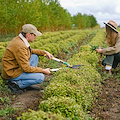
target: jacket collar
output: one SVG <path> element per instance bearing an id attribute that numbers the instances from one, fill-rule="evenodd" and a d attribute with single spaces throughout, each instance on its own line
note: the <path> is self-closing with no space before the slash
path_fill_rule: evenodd
<path id="1" fill-rule="evenodd" d="M 19 36 L 24 42 L 27 47 L 30 47 L 30 45 L 25 37 L 20 33 Z"/>

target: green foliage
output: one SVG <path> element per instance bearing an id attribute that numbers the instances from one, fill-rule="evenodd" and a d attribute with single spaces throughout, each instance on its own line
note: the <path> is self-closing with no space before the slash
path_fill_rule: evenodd
<path id="1" fill-rule="evenodd" d="M 70 59 L 68 61 L 69 64 L 81 64 L 86 66 L 83 66 L 84 69 L 81 68 L 80 70 L 70 69 L 65 69 L 60 71 L 55 74 L 55 77 L 52 78 L 50 83 L 51 84 L 47 86 L 45 91 L 44 94 L 44 98 L 47 99 L 51 98 L 56 96 L 56 98 L 61 96 L 66 97 L 68 97 L 75 100 L 77 104 L 81 105 L 82 109 L 85 111 L 89 110 L 91 106 L 91 104 L 95 96 L 97 96 L 97 87 L 99 87 L 101 80 L 102 80 L 100 74 L 96 71 L 95 67 L 97 63 L 98 63 L 98 56 L 100 55 L 93 53 L 92 54 L 90 50 L 90 46 L 89 44 L 87 45 L 82 46 L 79 53 L 75 55 Z M 95 38 L 97 38 L 97 35 L 101 35 L 99 39 L 100 40 L 104 38 L 103 32 L 99 31 L 98 32 L 91 42 L 92 43 L 94 43 Z M 99 43 L 99 41 L 97 41 L 96 44 Z M 101 43 L 102 44 L 103 40 Z M 50 110 L 49 107 L 48 109 Z M 93 65 L 94 67 L 92 67 Z M 45 108 L 47 108 L 46 106 Z"/>
<path id="2" fill-rule="evenodd" d="M 13 32 L 14 31 L 16 35 L 21 31 L 21 27 L 23 24 L 30 23 L 34 24 L 38 29 L 42 31 L 42 32 L 47 30 L 52 31 L 63 29 L 65 30 L 66 29 L 71 28 L 72 24 L 72 22 L 71 15 L 64 9 L 61 6 L 57 0 L 47 1 L 38 0 L 32 1 L 34 0 L 28 1 L 19 0 L 15 1 L 10 0 L 4 1 L 2 0 L 0 6 L 1 15 L 0 24 L 1 27 L 0 32 L 3 33 Z"/>
<path id="3" fill-rule="evenodd" d="M 90 34 L 94 32 L 95 31 L 91 31 L 85 30 L 87 31 L 81 30 L 82 31 L 78 30 L 73 30 L 75 31 L 67 31 L 61 32 L 63 31 L 57 32 L 54 33 L 54 34 L 51 32 L 49 32 L 49 36 L 48 37 L 48 32 L 44 33 L 47 34 L 48 38 L 44 37 L 40 36 L 42 37 L 37 37 L 37 39 L 33 42 L 35 43 L 31 43 L 31 47 L 39 49 L 44 49 L 48 51 L 54 55 L 55 55 L 61 52 L 61 51 L 65 51 L 63 52 L 68 53 L 68 49 L 72 48 L 73 47 L 78 45 L 82 39 L 83 39 Z"/>
<path id="4" fill-rule="evenodd" d="M 4 110 L 3 107 L 0 111 L 0 116 L 1 116 L 5 117 L 11 115 L 9 114 L 15 113 L 15 110 L 12 108 L 6 107 Z"/>
<path id="5" fill-rule="evenodd" d="M 104 40 L 105 35 L 103 30 L 99 30 L 96 35 L 89 44 L 81 46 L 80 51 L 79 55 L 78 53 L 77 55 L 81 58 L 87 61 L 92 65 L 93 65 L 95 68 L 99 60 L 99 56 L 101 55 L 97 54 L 95 53 L 97 52 L 92 52 L 100 46 L 103 46 Z"/>
<path id="6" fill-rule="evenodd" d="M 0 75 L 0 91 L 1 91 L 3 83 L 3 81 Z"/>
<path id="7" fill-rule="evenodd" d="M 44 94 L 44 98 L 48 98 L 52 96 L 62 96 L 66 97 L 67 96 L 74 99 L 78 104 L 82 105 L 83 109 L 85 110 L 89 109 L 93 100 L 93 98 L 95 95 L 97 91 L 97 84 L 98 86 L 101 80 L 101 77 L 99 73 L 88 63 L 84 60 L 84 61 L 79 59 L 78 57 L 76 60 L 76 56 L 72 59 L 74 60 L 69 60 L 69 63 L 74 64 L 81 64 L 79 63 L 86 65 L 80 68 L 82 69 L 70 69 L 70 68 L 60 71 L 58 72 L 60 73 L 56 73 L 57 75 L 51 79 L 50 85 L 47 86 L 45 91 Z M 96 84 L 96 86 L 93 85 Z"/>
<path id="8" fill-rule="evenodd" d="M 96 67 L 97 64 L 95 64 L 99 62 L 98 55 L 97 57 L 96 53 L 92 53 L 89 51 L 85 51 L 83 52 L 79 52 L 76 56 L 78 55 L 80 59 L 84 59 L 85 60 L 95 67 Z"/>
<path id="9" fill-rule="evenodd" d="M 79 13 L 78 14 L 73 16 L 73 22 L 75 25 L 75 27 L 77 27 L 81 29 L 88 28 L 92 28 L 96 26 L 97 24 L 96 18 L 92 15 L 86 15 L 88 14 L 81 15 L 83 14 Z"/>
<path id="10" fill-rule="evenodd" d="M 75 100 L 68 97 L 62 97 L 60 96 L 58 97 L 55 96 L 53 97 L 48 98 L 48 100 L 41 101 L 39 107 L 40 109 L 47 112 L 48 111 L 54 112 L 60 114 L 61 114 L 65 117 L 70 119 L 71 120 L 77 120 L 82 119 L 80 120 L 85 120 L 85 116 L 84 118 L 85 115 L 80 105 L 76 104 Z"/>
<path id="11" fill-rule="evenodd" d="M 2 60 L 3 54 L 5 50 L 5 47 L 4 46 L 0 46 L 0 63 Z M 1 70 L 0 69 L 0 71 L 1 71 Z"/>
<path id="12" fill-rule="evenodd" d="M 11 102 L 10 98 L 6 96 L 3 98 L 4 97 L 0 97 L 0 103 L 6 104 L 7 102 L 8 106 Z"/>
<path id="13" fill-rule="evenodd" d="M 18 117 L 17 120 L 65 120 L 67 119 L 62 116 L 63 115 L 53 113 L 51 112 L 45 112 L 41 110 L 37 111 L 36 111 L 29 109 L 28 112 L 22 114 L 22 116 Z"/>
<path id="14" fill-rule="evenodd" d="M 97 46 L 90 44 L 91 48 L 90 47 L 91 54 L 96 48 L 97 50 L 99 46 Z"/>
<path id="15" fill-rule="evenodd" d="M 1 72 L 1 66 L 2 68 L 1 64 L 3 55 L 6 48 L 9 42 L 8 41 L 6 42 L 0 42 L 0 74 Z"/>
<path id="16" fill-rule="evenodd" d="M 90 44 L 97 46 L 101 46 L 99 47 L 103 46 L 103 45 L 105 41 L 104 42 L 105 38 L 105 31 L 102 29 L 100 29 L 97 33 L 96 35 L 89 44 Z"/>
<path id="17" fill-rule="evenodd" d="M 77 28 L 82 28 L 80 29 L 87 28 L 92 28 L 96 26 L 97 24 L 96 20 L 93 15 L 81 15 L 81 13 L 78 13 L 78 15 L 72 17 L 68 11 L 62 7 L 61 6 L 58 0 L 33 0 L 29 1 L 19 0 L 15 1 L 11 0 L 5 0 L 7 1 L 1 0 L 0 9 L 1 13 L 0 22 L 1 29 L 0 27 L 0 34 L 4 34 L 5 33 L 6 35 L 11 32 L 17 35 L 21 30 L 22 25 L 28 23 L 34 24 L 41 32 L 46 31 L 56 31 L 70 29 L 72 28 L 73 24 L 75 24 Z"/>

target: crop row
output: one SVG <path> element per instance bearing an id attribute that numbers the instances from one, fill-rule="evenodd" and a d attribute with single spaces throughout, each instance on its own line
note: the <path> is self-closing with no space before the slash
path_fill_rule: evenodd
<path id="1" fill-rule="evenodd" d="M 44 92 L 43 100 L 40 101 L 39 110 L 37 111 L 33 111 L 31 110 L 25 113 L 20 117 L 19 116 L 18 120 L 21 118 L 23 120 L 31 119 L 38 120 L 36 119 L 44 120 L 44 119 L 48 120 L 52 120 L 54 115 L 54 119 L 57 119 L 57 116 L 60 116 L 61 120 L 86 120 L 90 118 L 88 114 L 89 109 L 90 110 L 93 100 L 95 100 L 95 97 L 97 97 L 97 90 L 100 85 L 100 83 L 102 79 L 100 75 L 96 70 L 96 66 L 99 60 L 99 54 L 94 53 L 96 52 L 91 53 L 89 44 L 94 44 L 95 45 L 103 46 L 104 40 L 105 35 L 103 30 L 99 30 L 96 35 L 92 40 L 90 43 L 86 45 L 81 46 L 81 48 L 78 54 L 76 54 L 70 59 L 67 62 L 71 64 L 78 64 L 85 65 L 79 69 L 69 69 L 71 68 L 61 70 L 55 73 L 53 78 L 51 78 L 50 83 L 46 88 Z"/>
<path id="2" fill-rule="evenodd" d="M 56 35 L 49 38 L 49 37 L 45 39 L 44 40 L 42 36 L 41 36 L 42 38 L 39 38 L 31 44 L 31 47 L 40 49 L 44 49 L 48 51 L 54 55 L 55 55 L 61 52 L 62 51 L 63 51 L 70 48 L 70 47 L 74 46 L 80 42 L 80 40 L 84 39 L 87 35 L 92 34 L 92 33 L 97 31 L 93 30 L 81 30 L 77 31 L 79 30 L 74 31 L 76 30 L 72 31 L 59 32 L 59 35 L 58 33 L 56 37 Z"/>

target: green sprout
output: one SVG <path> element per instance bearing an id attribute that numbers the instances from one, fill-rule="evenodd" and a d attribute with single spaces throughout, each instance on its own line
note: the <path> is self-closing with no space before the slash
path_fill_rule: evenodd
<path id="1" fill-rule="evenodd" d="M 96 48 L 97 50 L 99 46 L 94 46 L 96 45 L 88 44 L 92 47 L 90 48 L 91 54 Z"/>

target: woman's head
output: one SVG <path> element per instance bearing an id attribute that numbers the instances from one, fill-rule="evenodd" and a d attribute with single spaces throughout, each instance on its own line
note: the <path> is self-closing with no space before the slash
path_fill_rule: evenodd
<path id="1" fill-rule="evenodd" d="M 118 35 L 118 31 L 116 29 L 118 25 L 116 25 L 118 24 L 113 21 L 111 19 L 107 24 L 105 23 L 106 24 L 105 29 L 106 27 L 106 40 L 109 46 L 114 46 L 116 42 Z"/>
<path id="2" fill-rule="evenodd" d="M 118 26 L 117 23 L 112 20 L 111 20 L 107 23 L 104 22 L 104 24 L 113 30 L 117 33 L 119 32 L 116 30 Z"/>

